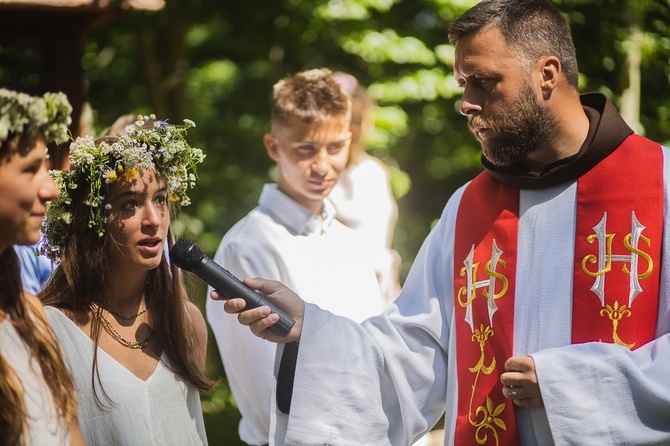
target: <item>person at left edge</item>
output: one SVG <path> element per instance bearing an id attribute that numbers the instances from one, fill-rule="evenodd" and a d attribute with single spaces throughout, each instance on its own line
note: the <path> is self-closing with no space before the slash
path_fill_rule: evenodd
<path id="1" fill-rule="evenodd" d="M 47 143 L 67 141 L 67 127 L 70 121 L 71 106 L 63 93 L 47 93 L 40 98 L 6 89 L 0 89 L 0 443 L 8 445 L 79 445 L 83 443 L 77 420 L 77 406 L 74 384 L 47 323 L 42 305 L 36 297 L 21 288 L 20 265 L 12 245 L 30 245 L 37 242 L 47 202 L 56 196 L 56 188 L 46 169 Z"/>

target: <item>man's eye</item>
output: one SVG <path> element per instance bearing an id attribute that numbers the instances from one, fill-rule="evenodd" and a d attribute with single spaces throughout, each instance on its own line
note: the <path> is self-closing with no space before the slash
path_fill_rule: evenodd
<path id="1" fill-rule="evenodd" d="M 344 146 L 345 145 L 341 143 L 337 143 L 337 144 L 330 145 L 328 148 L 328 152 L 332 154 L 338 153 Z"/>

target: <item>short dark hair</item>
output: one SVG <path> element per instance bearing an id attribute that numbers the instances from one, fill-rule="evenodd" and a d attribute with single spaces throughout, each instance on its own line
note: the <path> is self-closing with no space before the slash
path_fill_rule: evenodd
<path id="1" fill-rule="evenodd" d="M 281 80 L 274 85 L 272 104 L 272 124 L 285 124 L 293 118 L 308 123 L 337 119 L 341 119 L 345 122 L 349 122 L 351 110 L 351 102 L 348 95 L 343 91 L 340 85 L 333 77 L 333 73 L 326 68 L 303 71 Z"/>
<path id="2" fill-rule="evenodd" d="M 498 27 L 506 43 L 520 52 L 520 56 L 529 64 L 533 64 L 543 56 L 552 55 L 557 57 L 561 64 L 563 72 L 568 82 L 576 92 L 578 88 L 578 69 L 575 49 L 569 27 L 565 19 L 558 9 L 547 0 L 483 0 L 460 16 L 452 25 L 449 32 L 449 42 L 455 46 L 462 38 L 480 31 L 489 25 Z"/>

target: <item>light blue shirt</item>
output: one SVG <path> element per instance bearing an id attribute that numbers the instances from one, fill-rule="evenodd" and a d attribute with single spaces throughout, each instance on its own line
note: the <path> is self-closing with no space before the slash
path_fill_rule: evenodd
<path id="1" fill-rule="evenodd" d="M 55 266 L 48 257 L 41 255 L 36 255 L 37 244 L 26 246 L 15 245 L 14 248 L 20 261 L 21 269 L 21 277 L 24 289 L 28 292 L 35 295 L 42 290 L 50 278 Z"/>

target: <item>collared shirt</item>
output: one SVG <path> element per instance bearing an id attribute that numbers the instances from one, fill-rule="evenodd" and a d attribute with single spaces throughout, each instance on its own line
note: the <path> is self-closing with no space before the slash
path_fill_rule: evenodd
<path id="1" fill-rule="evenodd" d="M 320 216 L 316 215 L 277 189 L 276 185 L 267 183 L 264 187 L 260 197 L 258 210 L 270 216 L 280 225 L 289 231 L 292 235 L 299 236 L 311 236 L 324 234 L 328 232 L 335 218 L 335 210 L 332 204 L 328 200 L 324 200 L 323 208 Z"/>
<path id="2" fill-rule="evenodd" d="M 213 259 L 239 278 L 258 277 L 281 281 L 304 299 L 336 314 L 344 316 L 359 322 L 383 310 L 383 304 L 373 265 L 372 253 L 367 252 L 365 245 L 355 232 L 336 220 L 333 206 L 325 199 L 321 215 L 316 215 L 278 190 L 275 184 L 264 185 L 258 206 L 239 222 L 225 235 Z M 270 404 L 273 393 L 275 345 L 255 337 L 247 327 L 238 323 L 237 317 L 224 312 L 223 303 L 207 299 L 207 317 L 217 341 L 229 383 L 243 418 L 239 426 L 240 438 L 248 444 L 264 444 L 268 442 L 270 418 Z"/>

